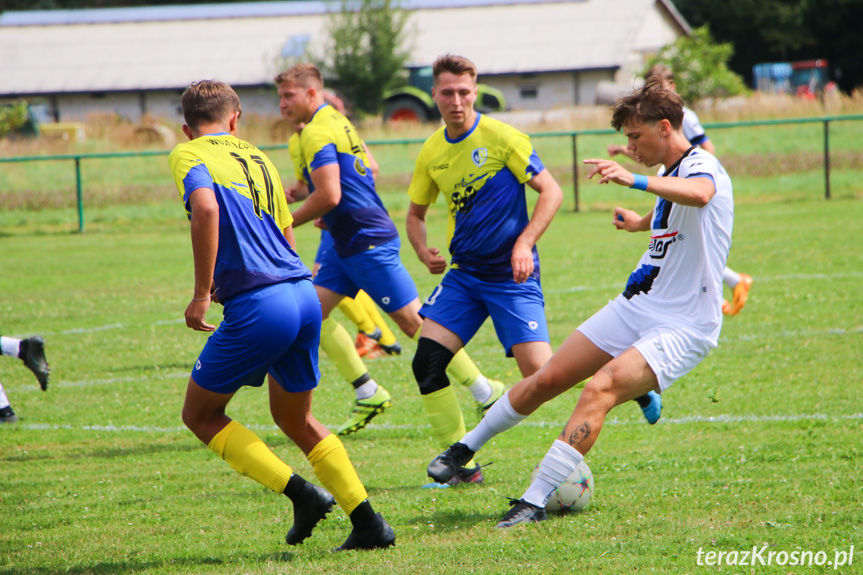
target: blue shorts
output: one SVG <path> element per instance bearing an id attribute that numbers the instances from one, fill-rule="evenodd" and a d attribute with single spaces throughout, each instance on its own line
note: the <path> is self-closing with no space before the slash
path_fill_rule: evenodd
<path id="1" fill-rule="evenodd" d="M 244 386 L 261 387 L 268 372 L 287 392 L 301 392 L 315 389 L 320 378 L 318 367 L 318 351 L 322 313 L 320 303 L 312 283 L 306 279 L 296 279 L 245 292 L 231 298 L 225 303 L 224 320 L 207 341 L 192 372 L 192 378 L 198 385 L 212 392 L 227 394 L 235 392 Z"/>
<path id="2" fill-rule="evenodd" d="M 525 283 L 517 284 L 512 279 L 505 282 L 490 282 L 481 280 L 464 271 L 453 269 L 448 272 L 420 309 L 420 315 L 434 321 L 458 335 L 465 345 L 472 339 L 487 317 L 491 316 L 496 333 L 505 350 L 508 357 L 512 357 L 512 347 L 516 344 L 535 341 L 550 342 L 544 309 L 544 300 L 539 280 L 530 277 Z"/>
<path id="3" fill-rule="evenodd" d="M 323 256 L 320 267 L 314 279 L 315 284 L 353 299 L 360 290 L 365 291 L 381 309 L 388 313 L 401 309 L 418 297 L 416 286 L 401 261 L 399 253 L 401 243 L 398 237 L 372 249 L 344 258 L 339 257 L 335 249 L 329 249 Z"/>
<path id="4" fill-rule="evenodd" d="M 326 230 L 321 230 L 321 237 L 320 242 L 315 258 L 315 263 L 321 264 L 323 260 L 325 255 L 329 250 L 333 249 L 333 240 L 331 234 Z"/>

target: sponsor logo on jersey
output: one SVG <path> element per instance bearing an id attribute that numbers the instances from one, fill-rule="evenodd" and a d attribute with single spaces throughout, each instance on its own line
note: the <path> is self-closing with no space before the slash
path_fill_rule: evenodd
<path id="1" fill-rule="evenodd" d="M 663 259 L 666 257 L 669 247 L 670 246 L 677 241 L 683 239 L 682 235 L 678 236 L 678 232 L 672 232 L 674 233 L 651 237 L 651 238 L 648 250 L 651 258 L 654 259 Z"/>
<path id="2" fill-rule="evenodd" d="M 481 167 L 486 161 L 488 156 L 488 152 L 487 148 L 478 148 L 473 150 L 471 154 L 471 158 L 474 163 L 477 167 Z"/>
<path id="3" fill-rule="evenodd" d="M 431 167 L 431 171 L 436 171 L 445 170 L 449 168 L 449 164 L 447 163 L 443 163 L 441 164 L 435 165 Z"/>

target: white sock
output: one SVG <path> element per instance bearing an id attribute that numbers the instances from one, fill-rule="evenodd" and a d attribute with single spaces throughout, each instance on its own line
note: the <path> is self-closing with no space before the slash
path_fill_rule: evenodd
<path id="1" fill-rule="evenodd" d="M 583 455 L 571 446 L 560 440 L 555 440 L 542 461 L 536 478 L 521 498 L 526 501 L 543 508 L 553 493 L 566 479 L 584 459 Z"/>
<path id="2" fill-rule="evenodd" d="M 356 397 L 357 401 L 358 400 L 366 399 L 372 397 L 376 393 L 378 385 L 372 378 L 366 382 L 355 389 Z"/>
<path id="3" fill-rule="evenodd" d="M 484 417 L 475 428 L 464 436 L 459 442 L 468 446 L 472 451 L 477 452 L 494 436 L 515 426 L 527 417 L 516 412 L 509 401 L 509 390 L 488 410 Z"/>
<path id="4" fill-rule="evenodd" d="M 490 399 L 493 391 L 487 379 L 484 375 L 480 374 L 468 388 L 472 394 L 475 401 L 482 403 Z"/>
<path id="5" fill-rule="evenodd" d="M 9 337 L 0 336 L 0 351 L 2 351 L 2 355 L 11 356 L 17 358 L 20 352 L 20 346 L 21 340 Z"/>
<path id="6" fill-rule="evenodd" d="M 2 409 L 10 406 L 10 403 L 3 389 L 3 387 L 1 383 L 0 385 L 0 409 Z"/>
<path id="7" fill-rule="evenodd" d="M 740 281 L 740 275 L 729 267 L 725 267 L 723 274 L 723 281 L 729 288 L 734 289 Z"/>

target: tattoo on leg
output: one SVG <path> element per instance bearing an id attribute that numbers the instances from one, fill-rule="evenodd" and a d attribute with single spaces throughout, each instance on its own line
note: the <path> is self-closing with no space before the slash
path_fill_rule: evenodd
<path id="1" fill-rule="evenodd" d="M 614 373 L 614 371 L 610 366 L 606 364 L 606 365 L 602 367 L 599 371 L 605 374 L 609 377 L 613 377 Z"/>
<path id="2" fill-rule="evenodd" d="M 577 426 L 568 439 L 568 443 L 574 447 L 581 444 L 585 440 L 590 436 L 591 432 L 591 428 L 589 422 L 585 422 L 578 426 Z"/>

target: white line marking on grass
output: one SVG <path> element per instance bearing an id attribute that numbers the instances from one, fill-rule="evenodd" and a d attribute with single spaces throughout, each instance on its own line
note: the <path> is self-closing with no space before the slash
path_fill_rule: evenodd
<path id="1" fill-rule="evenodd" d="M 660 424 L 673 425 L 696 423 L 765 423 L 776 422 L 821 421 L 837 423 L 863 420 L 863 412 L 838 416 L 822 414 L 774 415 L 728 415 L 706 416 L 696 415 L 677 418 L 664 418 L 659 421 Z M 188 431 L 185 427 L 167 427 L 130 425 L 126 426 L 108 425 L 85 425 L 77 426 L 69 424 L 22 424 L 14 426 L 19 429 L 42 430 L 76 430 L 121 433 L 125 432 L 148 433 L 184 433 Z M 429 424 L 416 425 L 402 424 L 396 425 L 370 424 L 367 429 L 402 430 L 430 428 Z M 628 420 L 611 418 L 604 423 L 611 426 L 647 425 L 641 418 Z M 536 421 L 527 420 L 520 425 L 531 427 L 560 427 L 564 422 Z M 280 430 L 274 425 L 249 424 L 245 426 L 256 431 L 275 432 Z"/>

